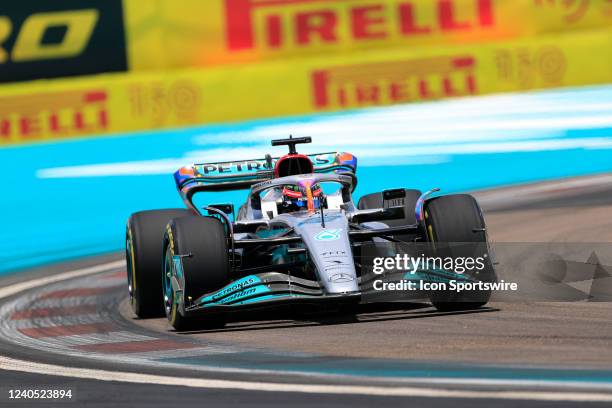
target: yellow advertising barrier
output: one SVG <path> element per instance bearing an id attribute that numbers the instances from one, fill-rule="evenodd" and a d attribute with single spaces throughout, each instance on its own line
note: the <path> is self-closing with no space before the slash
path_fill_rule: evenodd
<path id="1" fill-rule="evenodd" d="M 553 33 L 574 32 L 597 28 L 612 27 L 612 2 L 608 0 L 204 0 L 160 0 L 154 1 L 124 0 L 124 8 L 129 65 L 131 70 L 139 70 L 196 67 L 208 67 L 221 64 L 244 62 L 260 62 L 278 58 L 346 54 L 364 50 L 391 48 L 405 49 L 427 45 L 436 47 L 460 44 L 515 40 Z"/>
<path id="2" fill-rule="evenodd" d="M 200 70 L 195 69 L 165 73 L 129 74 L 116 74 L 84 79 L 63 79 L 8 85 L 0 89 L 0 143 L 7 144 L 200 124 L 309 113 L 465 96 L 563 86 L 612 82 L 612 30 L 607 30 L 485 45 L 478 47 L 464 46 L 441 49 L 422 48 L 402 51 L 380 51 L 332 58 L 302 59 L 291 64 L 271 63 Z"/>

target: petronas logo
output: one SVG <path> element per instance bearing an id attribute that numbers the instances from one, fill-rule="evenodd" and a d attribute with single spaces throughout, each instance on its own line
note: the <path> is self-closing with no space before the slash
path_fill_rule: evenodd
<path id="1" fill-rule="evenodd" d="M 328 229 L 322 231 L 315 236 L 315 240 L 320 241 L 334 241 L 340 239 L 340 235 L 342 231 L 342 229 Z"/>

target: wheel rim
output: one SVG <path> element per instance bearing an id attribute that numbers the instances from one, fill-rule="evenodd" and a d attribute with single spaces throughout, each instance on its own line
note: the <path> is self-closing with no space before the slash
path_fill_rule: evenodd
<path id="1" fill-rule="evenodd" d="M 172 286 L 173 265 L 172 258 L 172 254 L 169 245 L 165 252 L 164 261 L 163 290 L 165 314 L 169 319 L 172 313 L 172 309 L 174 302 L 174 294 Z"/>
<path id="2" fill-rule="evenodd" d="M 130 302 L 134 307 L 135 304 L 135 294 L 134 275 L 133 252 L 132 241 L 129 233 L 126 239 L 126 262 L 127 270 L 128 290 Z"/>

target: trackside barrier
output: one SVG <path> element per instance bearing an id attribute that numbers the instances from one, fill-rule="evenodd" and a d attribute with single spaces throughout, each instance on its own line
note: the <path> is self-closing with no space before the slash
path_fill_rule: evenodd
<path id="1" fill-rule="evenodd" d="M 87 78 L 50 80 L 7 85 L 0 88 L 0 144 L 8 144 L 97 135 L 190 125 L 319 112 L 503 92 L 612 82 L 612 29 L 589 31 L 484 45 L 437 48 L 426 47 L 398 50 L 377 51 L 326 58 L 299 59 L 289 64 L 280 62 L 206 69 L 179 70 L 159 73 L 110 74 Z"/>
<path id="2" fill-rule="evenodd" d="M 121 72 L 155 71 L 172 69 L 205 68 L 228 64 L 244 63 L 257 64 L 271 61 L 340 55 L 355 56 L 364 51 L 403 50 L 427 46 L 442 51 L 449 46 L 513 41 L 541 36 L 610 28 L 612 24 L 612 3 L 608 0 L 180 0 L 64 0 L 60 1 L 31 0 L 24 2 L 4 1 L 0 8 L 0 83 Z"/>
<path id="3" fill-rule="evenodd" d="M 344 54 L 353 55 L 366 50 L 401 49 L 428 46 L 440 51 L 451 45 L 510 41 L 557 33 L 577 33 L 584 30 L 609 28 L 612 24 L 612 3 L 608 0 L 204 0 L 177 1 L 173 0 L 144 1 L 140 0 L 124 0 L 124 11 L 129 64 L 130 69 L 136 71 L 175 68 L 204 67 L 230 63 L 258 63 L 278 59 Z"/>

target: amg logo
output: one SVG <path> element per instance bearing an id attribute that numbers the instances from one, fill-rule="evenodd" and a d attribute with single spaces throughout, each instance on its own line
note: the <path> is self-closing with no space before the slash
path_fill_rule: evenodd
<path id="1" fill-rule="evenodd" d="M 313 43 L 333 44 L 348 41 L 361 41 L 384 40 L 393 37 L 408 37 L 458 33 L 472 33 L 478 30 L 489 29 L 495 25 L 493 0 L 432 0 L 428 2 L 389 0 L 368 1 L 358 0 L 353 1 L 337 0 L 225 0 L 226 7 L 227 43 L 230 51 L 239 51 L 262 47 L 276 49 L 287 46 L 306 46 Z M 471 2 L 472 6 L 465 6 Z"/>
<path id="2" fill-rule="evenodd" d="M 353 107 L 381 105 L 421 100 L 426 100 L 457 96 L 472 95 L 478 93 L 474 71 L 476 63 L 474 57 L 462 56 L 460 57 L 444 57 L 392 62 L 375 63 L 360 65 L 345 66 L 312 72 L 312 85 L 314 106 L 319 109 L 335 107 Z"/>
<path id="3" fill-rule="evenodd" d="M 54 136 L 66 136 L 106 131 L 108 127 L 107 92 L 102 90 L 91 90 L 89 91 L 77 91 L 6 97 L 0 98 L 0 143 L 14 139 L 23 140 L 32 140 L 39 139 L 45 134 L 50 134 Z"/>

